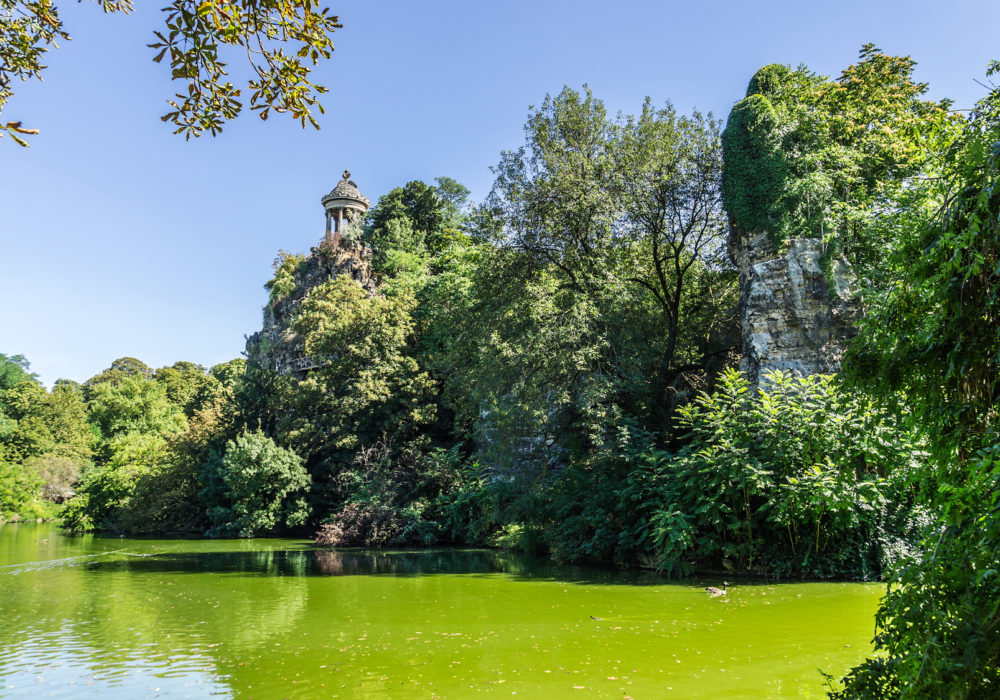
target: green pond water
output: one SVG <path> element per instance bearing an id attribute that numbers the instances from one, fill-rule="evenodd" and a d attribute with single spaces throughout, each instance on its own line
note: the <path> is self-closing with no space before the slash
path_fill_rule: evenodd
<path id="1" fill-rule="evenodd" d="M 881 585 L 832 583 L 736 584 L 725 598 L 709 598 L 702 589 L 706 581 L 668 582 L 652 575 L 553 565 L 544 561 L 489 550 L 329 551 L 302 540 L 154 540 L 91 536 L 63 537 L 53 525 L 0 526 L 0 697 L 206 697 L 466 698 L 479 696 L 545 698 L 823 697 L 825 684 L 819 670 L 839 676 L 868 652 Z"/>

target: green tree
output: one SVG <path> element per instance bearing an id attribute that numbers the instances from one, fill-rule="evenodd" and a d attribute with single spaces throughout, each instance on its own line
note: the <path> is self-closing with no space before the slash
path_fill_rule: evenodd
<path id="1" fill-rule="evenodd" d="M 177 362 L 169 367 L 164 367 L 156 370 L 154 377 L 156 381 L 164 385 L 169 400 L 181 408 L 188 417 L 210 403 L 221 388 L 217 379 L 202 366 L 189 362 Z"/>
<path id="2" fill-rule="evenodd" d="M 482 272 L 485 329 L 493 357 L 515 358 L 504 380 L 495 374 L 483 385 L 495 387 L 493 420 L 507 415 L 538 423 L 577 424 L 572 441 L 586 452 L 612 440 L 611 430 L 598 428 L 631 414 L 653 433 L 665 431 L 675 403 L 716 368 L 734 343 L 735 274 L 722 253 L 725 231 L 719 188 L 721 165 L 718 126 L 709 115 L 678 116 L 670 105 L 657 109 L 647 102 L 640 117 L 610 119 L 603 104 L 588 89 L 581 93 L 566 87 L 528 115 L 525 147 L 502 154 L 494 187 L 476 218 L 478 234 L 495 243 L 501 251 L 490 263 L 496 272 Z M 533 360 L 514 370 L 514 364 L 529 356 Z M 545 439 L 568 445 L 566 437 Z M 506 301 L 514 305 L 505 313 L 500 305 Z M 484 362 L 487 375 L 496 362 Z M 524 307 L 538 301 L 537 311 Z"/>
<path id="3" fill-rule="evenodd" d="M 154 370 L 142 361 L 132 357 L 122 357 L 113 361 L 111 366 L 89 379 L 83 383 L 84 396 L 87 401 L 91 401 L 93 389 L 101 384 L 106 384 L 116 385 L 128 377 L 137 376 L 144 378 L 151 378 L 154 374 Z"/>
<path id="4" fill-rule="evenodd" d="M 368 223 L 373 230 L 381 230 L 390 220 L 405 217 L 410 220 L 414 229 L 426 236 L 439 232 L 443 225 L 445 218 L 443 203 L 435 188 L 415 179 L 402 187 L 395 188 L 381 197 L 375 206 L 368 213 Z"/>
<path id="5" fill-rule="evenodd" d="M 475 278 L 479 269 L 491 262 L 489 245 L 457 242 L 444 250 L 437 260 L 435 273 L 424 277 L 414 293 L 417 305 L 413 312 L 417 339 L 416 348 L 418 363 L 430 372 L 441 389 L 438 408 L 439 432 L 453 435 L 460 441 L 470 441 L 478 409 L 471 394 L 480 350 L 480 340 L 485 330 L 485 319 L 479 312 L 480 302 Z"/>
<path id="6" fill-rule="evenodd" d="M 24 381 L 30 381 L 37 382 L 37 375 L 30 371 L 30 364 L 23 355 L 18 355 L 8 356 L 0 353 L 0 392 L 8 390 L 17 384 Z"/>
<path id="7" fill-rule="evenodd" d="M 848 675 L 839 698 L 930 697 L 969 698 L 996 697 L 1000 691 L 1000 607 L 1000 518 L 1000 417 L 1000 295 L 1000 89 L 993 89 L 977 106 L 948 154 L 943 177 L 921 182 L 924 195 L 941 206 L 920 209 L 899 236 L 891 258 L 893 283 L 871 299 L 869 311 L 844 367 L 854 381 L 891 403 L 903 402 L 914 421 L 928 431 L 932 458 L 929 476 L 940 484 L 932 505 L 940 517 L 928 534 L 923 552 L 898 569 L 876 618 L 875 654 Z M 1000 73 L 1000 62 L 992 63 L 988 75 Z"/>
<path id="8" fill-rule="evenodd" d="M 43 453 L 52 445 L 51 435 L 44 422 L 38 419 L 42 409 L 46 394 L 44 387 L 33 381 L 21 381 L 9 389 L 0 393 L 0 413 L 4 418 L 4 427 L 3 434 L 4 452 L 11 461 L 20 462 L 29 457 Z"/>
<path id="9" fill-rule="evenodd" d="M 132 431 L 115 434 L 101 445 L 101 463 L 85 471 L 77 489 L 77 495 L 68 502 L 68 528 L 75 530 L 99 529 L 120 532 L 142 532 L 154 529 L 148 508 L 150 503 L 142 498 L 141 482 L 162 469 L 166 459 L 165 440 L 159 433 Z"/>
<path id="10" fill-rule="evenodd" d="M 464 217 L 467 213 L 470 205 L 469 200 L 470 190 L 452 178 L 445 176 L 435 177 L 435 189 L 438 196 L 443 202 L 445 227 L 458 228 L 462 225 Z"/>
<path id="11" fill-rule="evenodd" d="M 378 228 L 374 229 L 369 241 L 374 249 L 373 258 L 373 268 L 376 272 L 384 275 L 395 276 L 401 273 L 419 273 L 425 265 L 426 248 L 424 232 L 416 229 L 411 219 L 404 214 L 388 220 Z"/>
<path id="12" fill-rule="evenodd" d="M 110 382 L 100 383 L 93 388 L 93 395 L 90 401 L 90 419 L 106 440 L 131 433 L 162 435 L 181 431 L 186 424 L 182 410 L 169 400 L 166 387 L 162 384 L 139 375 L 130 375 L 120 380 L 117 384 Z"/>
<path id="13" fill-rule="evenodd" d="M 240 385 L 242 384 L 246 370 L 247 363 L 245 359 L 241 358 L 237 358 L 226 362 L 217 364 L 210 368 L 211 375 L 221 384 L 223 391 L 232 395 L 239 391 Z"/>
<path id="14" fill-rule="evenodd" d="M 324 488 L 331 485 L 328 481 L 351 464 L 358 449 L 375 444 L 387 434 L 396 446 L 414 437 L 420 427 L 434 420 L 431 379 L 419 366 L 410 351 L 414 328 L 412 316 L 414 301 L 410 294 L 371 296 L 349 277 L 338 277 L 312 290 L 301 305 L 294 327 L 304 338 L 306 351 L 321 365 L 294 388 L 294 412 L 277 428 L 288 443 L 296 445 L 312 464 L 325 463 Z M 330 496 L 343 498 L 334 485 Z"/>
<path id="15" fill-rule="evenodd" d="M 676 374 L 677 354 L 684 356 L 683 365 L 705 361 L 697 355 L 707 347 L 679 347 L 682 334 L 697 344 L 695 328 L 711 330 L 730 322 L 735 279 L 724 253 L 726 226 L 719 187 L 722 165 L 718 122 L 697 112 L 689 117 L 678 115 L 670 104 L 657 109 L 647 100 L 640 116 L 611 121 L 603 104 L 587 88 L 583 94 L 566 87 L 557 97 L 549 97 L 528 116 L 526 148 L 503 154 L 488 204 L 491 220 L 498 223 L 498 241 L 524 252 L 534 261 L 553 267 L 574 290 L 596 297 L 607 287 L 638 286 L 663 316 L 663 374 Z M 689 303 L 693 294 L 699 302 Z"/>
<path id="16" fill-rule="evenodd" d="M 496 179 L 486 204 L 490 217 L 500 228 L 492 234 L 494 239 L 524 252 L 532 261 L 558 269 L 575 289 L 585 293 L 592 292 L 605 276 L 609 263 L 619 251 L 614 245 L 615 227 L 622 204 L 616 176 L 614 148 L 617 135 L 616 126 L 609 120 L 603 103 L 594 97 L 588 88 L 581 94 L 567 87 L 556 97 L 547 96 L 541 107 L 530 112 L 525 127 L 527 144 L 516 151 L 504 151 L 495 169 Z"/>
<path id="17" fill-rule="evenodd" d="M 0 511 L 16 512 L 30 502 L 43 498 L 59 501 L 71 495 L 71 487 L 89 461 L 94 436 L 88 423 L 86 409 L 79 385 L 65 380 L 57 381 L 52 391 L 48 393 L 29 370 L 30 365 L 23 356 L 0 356 L 0 462 L 4 462 L 1 490 L 7 494 Z M 51 515 L 40 511 L 34 515 Z"/>
<path id="18" fill-rule="evenodd" d="M 45 397 L 38 420 L 48 427 L 54 447 L 49 452 L 73 460 L 79 464 L 86 462 L 91 456 L 95 436 L 88 423 L 88 414 L 80 386 L 58 379 L 53 388 Z"/>
<path id="19" fill-rule="evenodd" d="M 168 61 L 171 78 L 186 85 L 167 101 L 170 108 L 162 117 L 187 137 L 219 133 L 225 121 L 235 118 L 245 106 L 244 89 L 230 82 L 227 63 L 229 54 L 248 65 L 252 77 L 246 83 L 250 109 L 266 120 L 271 112 L 290 114 L 304 126 L 307 121 L 318 129 L 313 110 L 324 111 L 317 98 L 328 89 L 310 81 L 311 67 L 330 57 L 333 51 L 332 34 L 343 25 L 315 0 L 278 0 L 266 3 L 220 0 L 172 0 L 164 9 L 163 28 L 154 32 L 154 62 Z M 56 7 L 51 0 L 0 0 L 0 113 L 13 94 L 13 80 L 42 79 L 44 54 L 59 41 L 70 39 Z M 23 136 L 38 133 L 16 121 L 0 124 L 0 138 L 6 133 L 19 145 L 28 146 Z M 96 0 L 105 13 L 130 13 L 133 8 L 133 0 Z"/>
<path id="20" fill-rule="evenodd" d="M 383 195 L 367 215 L 366 240 L 375 250 L 374 264 L 378 272 L 393 273 L 401 262 L 404 269 L 413 269 L 421 256 L 429 254 L 434 258 L 462 236 L 461 230 L 467 213 L 469 190 L 452 178 L 440 177 L 435 179 L 436 185 L 428 185 L 421 181 L 412 181 Z M 401 260 L 401 253 L 410 258 Z"/>
<path id="21" fill-rule="evenodd" d="M 300 459 L 294 452 L 277 446 L 272 439 L 259 432 L 245 434 L 227 443 L 224 456 L 217 464 L 209 466 L 217 471 L 214 476 L 223 486 L 222 505 L 216 505 L 209 509 L 214 534 L 250 537 L 282 527 L 293 527 L 304 524 L 309 514 L 309 509 L 304 497 L 310 488 L 310 479 Z"/>
<path id="22" fill-rule="evenodd" d="M 12 464 L 0 459 L 0 522 L 17 513 L 28 503 L 39 496 L 42 485 L 42 480 L 34 470 L 17 464 Z"/>
<path id="23" fill-rule="evenodd" d="M 127 358 L 103 374 L 105 379 L 90 385 L 89 419 L 98 433 L 96 464 L 84 469 L 74 497 L 67 504 L 64 520 L 66 527 L 73 530 L 104 529 L 120 532 L 144 532 L 189 529 L 190 523 L 197 520 L 185 506 L 196 502 L 195 471 L 187 464 L 175 459 L 167 439 L 176 437 L 187 425 L 183 410 L 169 399 L 165 384 L 154 379 L 144 364 Z"/>
<path id="24" fill-rule="evenodd" d="M 677 114 L 670 103 L 658 110 L 647 100 L 639 117 L 627 119 L 620 133 L 617 157 L 624 197 L 623 245 L 631 246 L 626 281 L 642 286 L 653 298 L 663 317 L 666 334 L 662 364 L 665 385 L 670 383 L 678 372 L 703 369 L 714 353 L 717 357 L 729 352 L 731 346 L 717 342 L 733 326 L 736 297 L 735 273 L 728 260 L 725 244 L 728 227 L 722 207 L 721 187 L 722 155 L 718 122 L 696 111 L 689 117 Z"/>
<path id="25" fill-rule="evenodd" d="M 404 508 L 417 490 L 418 472 L 431 438 L 425 433 L 436 417 L 433 380 L 419 365 L 415 351 L 414 292 L 411 284 L 402 278 L 384 286 L 374 296 L 348 276 L 338 276 L 308 291 L 298 308 L 293 328 L 316 367 L 304 378 L 280 375 L 251 361 L 238 397 L 241 424 L 249 430 L 264 429 L 281 445 L 295 447 L 313 480 L 311 503 L 320 518 L 341 511 L 349 500 L 383 500 L 385 508 Z M 216 469 L 206 469 L 205 499 L 218 502 L 224 490 Z"/>
<path id="26" fill-rule="evenodd" d="M 7 456 L 18 461 L 47 453 L 71 459 L 81 464 L 89 458 L 94 437 L 88 425 L 86 410 L 80 391 L 64 383 L 56 385 L 51 392 L 46 392 L 42 386 L 32 381 L 22 382 L 4 392 L 0 392 L 0 413 L 14 422 L 0 438 L 0 442 L 5 443 Z"/>

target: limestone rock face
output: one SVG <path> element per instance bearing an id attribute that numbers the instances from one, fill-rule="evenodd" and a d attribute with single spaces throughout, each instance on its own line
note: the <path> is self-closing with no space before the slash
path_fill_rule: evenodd
<path id="1" fill-rule="evenodd" d="M 854 276 L 850 265 L 842 256 L 833 260 L 831 281 L 821 268 L 823 243 L 814 237 L 789 239 L 785 250 L 776 250 L 766 234 L 745 234 L 734 228 L 729 243 L 730 253 L 740 272 L 740 316 L 743 348 L 741 368 L 755 385 L 763 372 L 780 369 L 802 375 L 837 372 L 848 344 L 857 332 L 855 325 L 861 314 L 861 305 L 854 296 Z"/>
<path id="2" fill-rule="evenodd" d="M 250 363 L 273 370 L 283 375 L 292 375 L 300 379 L 310 370 L 318 366 L 305 352 L 303 339 L 295 333 L 293 325 L 299 307 L 310 290 L 335 277 L 348 275 L 371 295 L 375 294 L 376 288 L 371 269 L 371 250 L 359 242 L 336 237 L 326 239 L 313 249 L 294 274 L 294 290 L 264 307 L 263 329 L 249 337 L 246 344 L 246 354 Z"/>

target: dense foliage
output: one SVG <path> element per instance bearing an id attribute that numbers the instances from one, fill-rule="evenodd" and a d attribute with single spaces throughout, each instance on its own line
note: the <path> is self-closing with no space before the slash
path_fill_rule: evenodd
<path id="1" fill-rule="evenodd" d="M 725 226 L 718 183 L 722 162 L 717 123 L 708 115 L 679 116 L 670 104 L 658 109 L 646 102 L 639 117 L 608 118 L 604 105 L 587 90 L 582 94 L 567 88 L 528 115 L 525 147 L 502 154 L 493 191 L 481 209 L 477 233 L 493 244 L 475 278 L 481 294 L 474 320 L 492 330 L 481 339 L 482 357 L 477 405 L 490 411 L 488 429 L 514 437 L 518 432 L 542 436 L 550 451 L 575 450 L 583 457 L 613 440 L 616 423 L 633 420 L 652 433 L 670 435 L 674 406 L 709 381 L 735 345 L 736 278 L 730 263 L 723 255 Z M 503 363 L 489 361 L 488 356 L 504 357 Z"/>
<path id="2" fill-rule="evenodd" d="M 8 356 L 0 354 L 0 521 L 20 517 L 50 517 L 55 513 L 51 503 L 64 500 L 71 492 L 69 488 L 89 461 L 92 454 L 92 433 L 89 425 L 80 385 L 60 380 L 51 391 L 46 391 L 38 382 L 27 360 L 21 355 Z"/>
<path id="3" fill-rule="evenodd" d="M 309 509 L 304 497 L 310 486 L 310 479 L 302 465 L 301 460 L 294 452 L 277 446 L 272 439 L 258 432 L 243 434 L 235 440 L 227 442 L 224 454 L 220 459 L 207 462 L 204 482 L 208 485 L 203 496 L 208 504 L 208 515 L 213 524 L 210 533 L 220 535 L 235 535 L 246 537 L 303 524 L 309 515 Z"/>
<path id="4" fill-rule="evenodd" d="M 306 376 L 281 375 L 258 360 L 206 370 L 186 362 L 155 370 L 133 358 L 123 358 L 81 386 L 92 461 L 70 476 L 49 458 L 54 490 L 73 478 L 77 493 L 64 515 L 68 527 L 132 531 L 187 530 L 248 536 L 300 525 L 321 526 L 320 540 L 336 544 L 485 543 L 547 551 L 560 560 L 642 564 L 676 572 L 730 565 L 735 571 L 793 575 L 872 577 L 912 539 L 913 485 L 904 486 L 915 458 L 908 432 L 894 452 L 883 444 L 904 431 L 873 407 L 822 379 L 758 394 L 725 367 L 735 359 L 737 275 L 726 254 L 721 125 L 710 116 L 645 103 L 638 115 L 610 117 L 596 96 L 567 88 L 529 112 L 523 148 L 502 153 L 493 190 L 482 206 L 470 207 L 467 190 L 450 178 L 408 183 L 385 194 L 351 235 L 370 245 L 379 285 L 374 295 L 347 277 L 302 287 L 308 260 L 283 251 L 276 260 L 267 313 L 294 296 L 294 324 L 286 330 L 317 364 Z M 771 411 L 804 432 L 793 446 L 793 431 L 777 431 Z M 262 487 L 270 481 L 288 482 L 287 494 Z M 713 510 L 700 500 L 710 493 L 719 501 Z"/>
<path id="5" fill-rule="evenodd" d="M 792 237 L 818 237 L 829 245 L 830 255 L 842 252 L 864 277 L 877 277 L 883 266 L 888 236 L 892 236 L 894 220 L 908 198 L 910 181 L 916 174 L 928 175 L 957 124 L 947 101 L 935 103 L 921 99 L 928 86 L 911 80 L 915 62 L 909 57 L 888 56 L 871 44 L 864 46 L 858 63 L 847 68 L 837 80 L 830 80 L 803 67 L 794 70 L 778 64 L 761 68 L 750 82 L 746 98 L 734 105 L 723 136 L 725 159 L 723 182 L 726 209 L 736 227 L 746 234 L 766 233 L 777 246 Z"/>
<path id="6" fill-rule="evenodd" d="M 468 189 L 450 178 L 438 177 L 435 185 L 430 186 L 420 181 L 412 181 L 385 194 L 369 212 L 362 236 L 363 240 L 374 249 L 373 266 L 377 273 L 392 276 L 405 272 L 418 273 L 427 261 L 428 256 L 437 256 L 447 249 L 452 243 L 463 240 L 461 224 L 469 193 Z"/>
<path id="7" fill-rule="evenodd" d="M 918 537 L 927 517 L 918 506 L 919 481 L 915 478 L 919 446 L 902 416 L 881 409 L 863 396 L 840 389 L 832 377 L 821 375 L 799 378 L 780 372 L 767 374 L 758 393 L 736 372 L 726 371 L 713 395 L 704 394 L 680 410 L 683 424 L 690 429 L 691 443 L 675 456 L 650 457 L 636 482 L 654 494 L 657 502 L 648 527 L 661 566 L 690 571 L 702 564 L 719 562 L 731 571 L 753 571 L 760 574 L 823 577 L 848 575 L 863 579 L 874 579 L 887 566 L 910 552 L 906 541 Z"/>
<path id="8" fill-rule="evenodd" d="M 246 362 L 240 359 L 208 369 L 184 361 L 155 370 L 133 357 L 118 358 L 111 366 L 82 384 L 58 379 L 50 391 L 40 385 L 22 356 L 0 356 L 0 460 L 3 472 L 1 518 L 54 517 L 61 503 L 68 502 L 62 514 L 65 525 L 72 529 L 105 529 L 135 532 L 203 530 L 207 527 L 206 507 L 198 498 L 202 466 L 236 429 L 235 398 L 243 383 Z"/>
<path id="9" fill-rule="evenodd" d="M 909 559 L 898 570 L 879 614 L 875 656 L 848 676 L 842 697 L 930 697 L 979 698 L 1000 696 L 1000 575 L 1000 371 L 1000 116 L 1000 89 L 994 89 L 977 107 L 947 157 L 943 178 L 923 183 L 921 194 L 933 203 L 893 251 L 895 284 L 874 299 L 861 339 L 852 350 L 847 369 L 858 384 L 909 407 L 915 422 L 927 430 L 933 458 L 928 476 L 941 484 L 933 505 L 938 517 L 921 554 Z M 1000 71 L 994 62 L 990 74 Z"/>

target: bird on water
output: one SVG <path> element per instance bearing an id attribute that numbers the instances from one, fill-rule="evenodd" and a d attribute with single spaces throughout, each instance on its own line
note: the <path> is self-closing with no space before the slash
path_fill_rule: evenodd
<path id="1" fill-rule="evenodd" d="M 722 584 L 723 587 L 720 590 L 719 588 L 710 586 L 705 588 L 705 591 L 712 597 L 724 596 L 727 595 L 727 589 L 728 583 L 724 581 Z"/>

